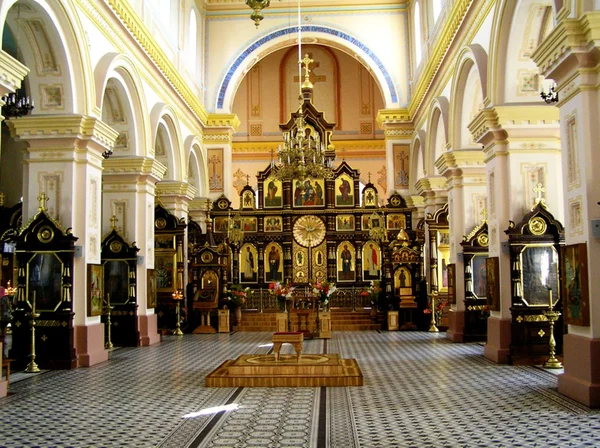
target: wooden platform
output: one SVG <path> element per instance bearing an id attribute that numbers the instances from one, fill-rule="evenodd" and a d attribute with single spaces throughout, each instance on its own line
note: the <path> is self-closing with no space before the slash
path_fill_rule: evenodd
<path id="1" fill-rule="evenodd" d="M 355 359 L 341 359 L 338 354 L 303 354 L 299 359 L 294 355 L 281 355 L 277 362 L 274 355 L 261 354 L 263 355 L 242 355 L 235 360 L 227 360 L 206 377 L 205 387 L 280 387 L 363 386 L 363 375 Z"/>

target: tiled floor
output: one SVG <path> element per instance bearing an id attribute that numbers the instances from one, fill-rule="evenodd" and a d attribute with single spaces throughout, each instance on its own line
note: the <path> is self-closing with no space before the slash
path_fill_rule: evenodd
<path id="1" fill-rule="evenodd" d="M 484 359 L 481 344 L 449 344 L 442 334 L 397 332 L 339 333 L 329 340 L 305 341 L 304 353 L 338 353 L 344 357 L 357 359 L 363 372 L 365 385 L 361 387 L 339 388 L 208 389 L 203 386 L 205 376 L 223 361 L 245 353 L 266 353 L 271 350 L 269 333 L 169 336 L 156 346 L 112 351 L 108 362 L 93 367 L 66 371 L 52 371 L 32 376 L 17 374 L 11 376 L 10 395 L 0 400 L 0 447 L 11 447 L 390 447 L 543 447 L 600 446 L 600 411 L 592 411 L 558 394 L 555 374 L 538 368 L 497 365 Z M 292 347 L 284 346 L 285 353 L 293 353 Z"/>

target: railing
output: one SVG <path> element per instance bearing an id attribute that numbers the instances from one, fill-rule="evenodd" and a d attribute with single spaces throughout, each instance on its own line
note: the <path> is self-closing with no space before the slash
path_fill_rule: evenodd
<path id="1" fill-rule="evenodd" d="M 329 304 L 329 308 L 348 310 L 354 311 L 372 307 L 370 296 L 362 296 L 363 289 L 347 288 L 338 288 L 336 292 L 330 297 Z M 278 311 L 279 305 L 276 296 L 270 294 L 268 289 L 260 289 L 256 290 L 251 290 L 248 294 L 245 310 L 256 310 L 259 312 L 267 311 L 268 312 Z M 293 293 L 296 300 L 302 300 L 306 298 L 305 290 L 300 290 Z"/>

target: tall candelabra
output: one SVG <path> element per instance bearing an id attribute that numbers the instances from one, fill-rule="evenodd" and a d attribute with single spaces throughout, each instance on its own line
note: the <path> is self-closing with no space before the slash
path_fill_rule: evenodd
<path id="1" fill-rule="evenodd" d="M 552 291 L 553 290 L 549 289 L 549 310 L 543 312 L 547 318 L 549 322 L 550 328 L 549 349 L 550 355 L 548 359 L 543 366 L 544 368 L 555 369 L 559 369 L 563 367 L 561 362 L 555 357 L 556 342 L 554 336 L 554 324 L 558 319 L 560 317 L 561 313 L 553 309 L 552 295 Z"/>
<path id="2" fill-rule="evenodd" d="M 434 290 L 430 296 L 431 298 L 431 323 L 430 327 L 428 331 L 431 332 L 439 332 L 439 330 L 436 325 L 436 320 L 435 316 L 436 312 L 435 310 L 437 294 L 437 291 Z"/>
<path id="3" fill-rule="evenodd" d="M 113 344 L 111 338 L 111 311 L 113 308 L 110 304 L 110 294 L 107 294 L 106 306 L 105 307 L 107 318 L 107 340 L 105 344 L 105 349 L 109 349 L 113 348 Z"/>
<path id="4" fill-rule="evenodd" d="M 183 294 L 181 290 L 176 290 L 172 295 L 174 302 L 175 300 L 176 306 L 176 328 L 174 332 L 172 333 L 175 335 L 181 335 L 185 334 L 181 331 L 181 325 L 180 308 L 181 302 L 183 298 Z"/>
<path id="5" fill-rule="evenodd" d="M 41 371 L 35 361 L 36 357 L 35 338 L 35 329 L 36 319 L 41 315 L 35 311 L 36 305 L 36 293 L 34 290 L 33 295 L 33 300 L 31 306 L 31 310 L 30 314 L 31 320 L 31 338 L 30 357 L 31 359 L 24 372 L 31 373 L 36 373 Z"/>

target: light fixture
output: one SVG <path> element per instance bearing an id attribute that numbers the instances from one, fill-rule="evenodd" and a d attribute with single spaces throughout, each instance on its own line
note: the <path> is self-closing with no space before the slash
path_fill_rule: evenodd
<path id="1" fill-rule="evenodd" d="M 258 28 L 260 22 L 264 17 L 262 13 L 262 10 L 270 5 L 270 0 L 246 0 L 245 2 L 253 11 L 250 17 L 255 23 L 256 28 Z"/>
<path id="2" fill-rule="evenodd" d="M 108 159 L 113 153 L 113 152 L 112 148 L 109 148 L 101 154 L 104 159 Z"/>
<path id="3" fill-rule="evenodd" d="M 296 114 L 295 124 L 288 130 L 283 132 L 283 146 L 279 144 L 277 157 L 278 164 L 272 159 L 273 175 L 280 180 L 305 179 L 309 177 L 330 179 L 334 177 L 332 166 L 335 153 L 332 149 L 326 146 L 327 142 L 321 141 L 321 137 L 317 131 L 306 122 L 302 108 L 303 98 L 310 98 L 313 86 L 310 80 L 310 70 L 309 66 L 313 61 L 307 53 L 302 59 L 302 39 L 301 34 L 302 30 L 300 8 L 300 0 L 298 0 L 298 54 L 299 74 L 298 79 L 302 81 L 302 70 L 304 70 L 304 80 L 300 86 L 299 99 L 301 103 Z"/>
<path id="4" fill-rule="evenodd" d="M 558 93 L 555 89 L 556 84 L 555 84 L 550 87 L 548 93 L 544 92 L 543 87 L 540 93 L 541 98 L 548 104 L 555 103 L 559 101 Z"/>
<path id="5" fill-rule="evenodd" d="M 11 93 L 1 98 L 4 103 L 2 107 L 2 113 L 5 118 L 18 118 L 29 114 L 34 108 L 34 100 L 29 98 L 28 96 L 22 98 L 18 96 L 18 89 L 15 93 Z"/>

